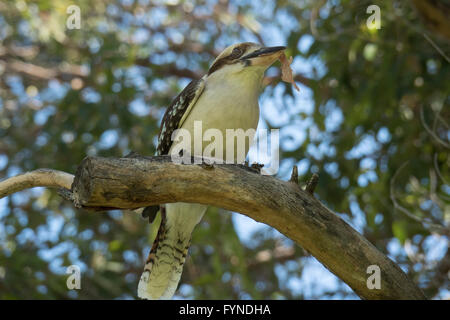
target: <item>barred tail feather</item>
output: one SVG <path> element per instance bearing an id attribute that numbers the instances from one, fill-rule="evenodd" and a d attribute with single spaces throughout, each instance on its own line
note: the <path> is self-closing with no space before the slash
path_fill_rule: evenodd
<path id="1" fill-rule="evenodd" d="M 183 267 L 188 251 L 192 232 L 195 226 L 200 220 L 206 210 L 206 206 L 196 204 L 180 203 L 166 204 L 161 213 L 161 224 L 147 260 L 138 287 L 138 296 L 143 299 L 170 299 L 176 291 L 182 273 Z"/>

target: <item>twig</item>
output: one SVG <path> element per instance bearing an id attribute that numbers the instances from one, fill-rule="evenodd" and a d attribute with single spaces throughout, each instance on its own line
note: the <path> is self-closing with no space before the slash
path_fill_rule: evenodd
<path id="1" fill-rule="evenodd" d="M 436 224 L 430 221 L 427 221 L 415 215 L 407 209 L 399 204 L 396 199 L 394 191 L 394 187 L 396 178 L 399 173 L 410 161 L 407 161 L 401 165 L 397 170 L 394 175 L 391 179 L 390 184 L 390 197 L 395 209 L 397 209 L 408 217 L 422 224 L 424 223 L 429 225 L 429 229 L 436 232 L 440 234 L 446 234 L 446 235 L 450 234 L 450 231 L 446 228 L 442 226 Z"/>
<path id="2" fill-rule="evenodd" d="M 251 164 L 250 168 L 254 170 L 259 173 L 261 173 L 261 170 L 264 166 L 264 164 L 254 163 L 252 164 Z"/>
<path id="3" fill-rule="evenodd" d="M 64 172 L 56 170 L 48 169 L 39 169 L 29 172 L 13 177 L 7 179 L 0 182 L 0 199 L 16 192 L 35 187 L 52 187 L 59 188 L 70 189 L 74 178 L 74 175 Z"/>
<path id="4" fill-rule="evenodd" d="M 314 193 L 314 191 L 318 183 L 319 177 L 319 175 L 315 173 L 314 173 L 308 181 L 306 186 L 305 189 L 309 194 L 313 195 Z"/>
<path id="5" fill-rule="evenodd" d="M 389 259 L 360 234 L 316 199 L 312 197 L 300 188 L 293 188 L 291 183 L 279 180 L 274 177 L 257 174 L 243 165 L 216 164 L 214 170 L 205 170 L 195 164 L 180 165 L 172 162 L 170 156 L 157 156 L 153 157 L 108 159 L 97 157 L 86 157 L 77 169 L 76 178 L 71 175 L 52 170 L 40 170 L 3 181 L 1 189 L 6 190 L 6 185 L 17 179 L 26 180 L 20 187 L 13 183 L 14 190 L 19 191 L 27 187 L 40 186 L 56 186 L 66 188 L 71 187 L 71 196 L 79 207 L 103 210 L 112 208 L 131 209 L 164 203 L 179 202 L 197 203 L 217 206 L 231 211 L 240 212 L 256 220 L 270 225 L 307 250 L 365 299 L 426 299 L 420 289 Z M 383 271 L 381 282 L 382 290 L 369 290 L 365 282 L 367 265 L 377 264 Z M 37 175 L 36 180 L 29 178 Z"/>
<path id="6" fill-rule="evenodd" d="M 421 105 L 420 110 L 420 118 L 423 125 L 426 130 L 436 141 L 442 145 L 447 148 L 450 148 L 450 144 L 444 141 L 436 135 L 436 133 L 431 130 L 425 121 L 424 116 L 423 108 Z"/>
<path id="7" fill-rule="evenodd" d="M 434 160 L 433 162 L 435 170 L 438 176 L 442 181 L 443 183 L 448 185 L 449 183 L 442 175 L 438 166 L 438 155 L 436 152 L 434 155 Z"/>
<path id="8" fill-rule="evenodd" d="M 423 33 L 424 38 L 429 42 L 448 63 L 450 63 L 450 59 L 436 43 L 425 33 Z"/>
<path id="9" fill-rule="evenodd" d="M 289 180 L 289 181 L 298 185 L 298 167 L 295 165 L 294 164 L 292 171 L 291 176 Z"/>

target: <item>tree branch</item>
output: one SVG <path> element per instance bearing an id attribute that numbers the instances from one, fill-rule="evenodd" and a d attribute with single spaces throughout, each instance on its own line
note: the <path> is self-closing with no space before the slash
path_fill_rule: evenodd
<path id="1" fill-rule="evenodd" d="M 75 177 L 71 174 L 56 170 L 48 169 L 38 169 L 33 171 L 22 174 L 5 180 L 0 182 L 0 199 L 14 193 L 27 189 L 35 187 L 50 187 L 70 189 L 74 178 Z"/>
<path id="2" fill-rule="evenodd" d="M 87 71 L 83 70 L 82 66 L 74 65 L 69 65 L 54 67 L 44 67 L 27 62 L 22 61 L 17 59 L 5 59 L 4 63 L 0 58 L 0 64 L 3 64 L 10 72 L 15 73 L 19 73 L 40 80 L 45 80 L 47 81 L 53 79 L 66 80 L 70 80 L 74 78 L 83 78 L 87 76 Z"/>
<path id="3" fill-rule="evenodd" d="M 335 214 L 328 209 L 310 194 L 291 182 L 279 180 L 271 176 L 260 175 L 256 170 L 244 165 L 228 165 L 216 164 L 208 166 L 192 164 L 181 165 L 173 163 L 168 155 L 155 157 L 111 158 L 86 157 L 78 168 L 69 196 L 76 206 L 88 209 L 103 209 L 107 208 L 128 209 L 173 202 L 190 202 L 217 206 L 229 210 L 239 212 L 273 227 L 297 243 L 323 263 L 328 269 L 344 281 L 363 299 L 425 299 L 423 293 L 405 274 L 398 266 L 377 249 L 366 239 Z M 367 284 L 367 268 L 373 264 L 381 268 L 381 289 L 368 289 Z M 3 185 L 6 181 L 0 183 L 0 191 Z"/>

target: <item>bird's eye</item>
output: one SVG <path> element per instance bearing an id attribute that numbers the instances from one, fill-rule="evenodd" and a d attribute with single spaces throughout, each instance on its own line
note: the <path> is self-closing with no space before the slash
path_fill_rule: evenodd
<path id="1" fill-rule="evenodd" d="M 238 47 L 237 47 L 232 50 L 231 57 L 234 59 L 239 58 L 243 53 L 243 51 Z"/>

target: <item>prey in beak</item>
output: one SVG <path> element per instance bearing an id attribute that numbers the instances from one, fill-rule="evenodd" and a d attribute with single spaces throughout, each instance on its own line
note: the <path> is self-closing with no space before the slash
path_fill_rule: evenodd
<path id="1" fill-rule="evenodd" d="M 240 58 L 240 60 L 244 61 L 247 66 L 269 66 L 279 58 L 283 53 L 286 48 L 285 46 L 277 46 L 273 47 L 264 47 L 250 53 Z"/>

